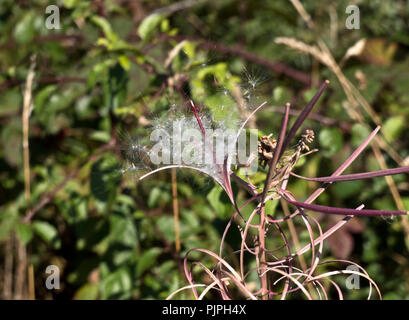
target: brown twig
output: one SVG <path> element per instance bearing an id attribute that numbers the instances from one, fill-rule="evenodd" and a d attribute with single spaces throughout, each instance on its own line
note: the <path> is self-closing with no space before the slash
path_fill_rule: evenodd
<path id="1" fill-rule="evenodd" d="M 26 246 L 24 245 L 16 238 L 17 254 L 17 267 L 15 272 L 14 285 L 14 299 L 17 300 L 26 299 L 25 291 L 25 287 L 27 276 L 26 270 L 27 262 L 27 257 Z"/>
<path id="2" fill-rule="evenodd" d="M 34 268 L 32 262 L 29 266 L 28 271 L 28 287 L 29 299 L 31 300 L 35 300 L 35 291 L 34 274 Z"/>
<path id="3" fill-rule="evenodd" d="M 75 77 L 44 77 L 36 80 L 37 83 L 54 84 L 62 84 L 71 83 L 75 82 L 86 83 L 87 80 L 85 78 Z M 25 81 L 21 79 L 17 79 L 13 78 L 2 83 L 0 83 L 0 92 L 9 88 L 15 86 L 19 85 Z"/>
<path id="4" fill-rule="evenodd" d="M 162 14 L 166 15 L 174 13 L 174 12 L 184 10 L 200 4 L 205 2 L 205 0 L 183 0 L 172 4 L 165 7 L 160 8 L 153 11 L 152 14 Z"/>
<path id="5" fill-rule="evenodd" d="M 12 294 L 13 272 L 13 268 L 14 238 L 14 234 L 11 234 L 10 238 L 5 242 L 4 251 L 4 267 L 3 294 L 3 299 L 7 300 L 12 299 Z"/>
<path id="6" fill-rule="evenodd" d="M 218 52 L 225 55 L 238 56 L 248 61 L 270 69 L 276 72 L 285 74 L 289 77 L 294 79 L 308 86 L 310 85 L 311 79 L 309 75 L 301 71 L 295 69 L 280 62 L 274 62 L 256 55 L 245 50 L 237 47 L 232 47 L 224 45 L 219 43 L 188 36 L 178 35 L 174 36 L 162 35 L 158 37 L 158 41 L 169 41 L 167 40 L 183 41 L 185 40 L 190 41 L 197 42 L 199 47 L 204 49 L 211 50 Z"/>
<path id="7" fill-rule="evenodd" d="M 23 143 L 24 171 L 25 198 L 25 200 L 29 203 L 31 194 L 30 191 L 30 175 L 29 152 L 29 119 L 33 105 L 32 100 L 32 87 L 35 74 L 34 70 L 35 68 L 35 55 L 31 59 L 31 63 L 25 86 L 23 108 L 22 118 L 23 136 Z"/>
<path id="8" fill-rule="evenodd" d="M 29 145 L 29 119 L 33 107 L 32 92 L 32 88 L 35 75 L 36 55 L 32 56 L 29 71 L 26 80 L 23 98 L 22 126 L 23 130 L 23 140 L 22 144 L 23 148 L 24 178 L 24 193 L 26 202 L 29 203 L 31 198 L 30 175 Z M 25 298 L 25 284 L 27 276 L 26 270 L 27 262 L 27 257 L 26 246 L 17 239 L 16 243 L 17 249 L 17 266 L 15 276 L 14 298 L 19 300 Z M 27 213 L 30 212 L 28 208 Z"/>
<path id="9" fill-rule="evenodd" d="M 35 38 L 34 39 L 30 44 L 38 44 L 46 42 L 60 42 L 63 44 L 69 44 L 76 45 L 76 42 L 81 42 L 85 40 L 84 36 L 79 34 L 75 35 L 57 34 L 51 34 L 49 35 L 39 36 Z M 18 44 L 15 40 L 11 40 L 1 45 L 0 46 L 0 50 L 12 49 L 17 48 Z"/>

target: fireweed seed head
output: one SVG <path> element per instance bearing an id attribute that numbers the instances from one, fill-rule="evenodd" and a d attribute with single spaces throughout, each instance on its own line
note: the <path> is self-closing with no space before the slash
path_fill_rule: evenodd
<path id="1" fill-rule="evenodd" d="M 171 164 L 171 142 L 172 144 L 171 138 L 168 132 L 164 129 L 156 129 L 151 132 L 150 137 L 151 142 L 155 143 L 149 152 L 150 159 L 152 163 L 156 165 L 165 164 Z"/>
<path id="2" fill-rule="evenodd" d="M 143 143 L 133 138 L 128 137 L 124 152 L 125 163 L 121 172 L 139 176 L 139 180 L 160 170 L 171 168 L 190 168 L 207 174 L 229 191 L 229 176 L 232 165 L 237 169 L 244 168 L 247 175 L 251 175 L 257 172 L 258 167 L 257 132 L 250 133 L 243 129 L 251 115 L 265 104 L 264 102 L 252 112 L 250 116 L 243 119 L 236 102 L 229 98 L 223 111 L 216 100 L 205 99 L 206 108 L 191 101 L 178 105 L 169 101 L 168 111 L 160 116 L 149 120 L 150 127 L 144 128 Z"/>
<path id="3" fill-rule="evenodd" d="M 250 110 L 257 96 L 257 93 L 261 85 L 267 81 L 269 77 L 267 73 L 262 69 L 258 67 L 248 67 L 250 68 L 243 67 L 242 71 L 241 76 L 242 81 L 240 85 L 242 94 L 248 104 L 247 107 Z"/>
<path id="4" fill-rule="evenodd" d="M 203 132 L 197 123 L 197 119 L 193 117 L 185 117 L 182 119 L 172 119 L 167 122 L 171 122 L 153 130 L 150 135 L 150 140 L 153 145 L 150 150 L 151 160 L 155 165 L 171 165 L 176 164 L 193 165 L 205 169 L 210 166 L 221 166 L 228 155 L 240 156 L 238 163 L 243 164 L 247 163 L 247 158 L 245 159 L 243 155 L 250 153 L 245 151 L 248 146 L 256 151 L 257 145 L 256 135 L 251 135 L 252 139 L 249 144 L 244 130 L 236 143 L 238 129 L 226 127 L 226 122 L 217 123 L 206 117 L 201 117 Z M 164 130 L 169 127 L 169 131 Z"/>
<path id="5" fill-rule="evenodd" d="M 112 167 L 112 175 L 119 178 L 120 177 L 125 176 L 133 181 L 141 176 L 145 173 L 151 171 L 153 167 L 149 157 L 149 148 L 139 139 L 133 136 L 128 132 L 123 129 L 117 129 L 116 134 L 118 145 L 118 149 L 120 157 L 116 159 L 116 165 Z"/>
<path id="6" fill-rule="evenodd" d="M 245 166 L 248 174 L 254 174 L 257 170 L 257 158 L 253 158 L 257 153 L 257 132 L 249 134 L 244 130 L 238 134 L 243 122 L 232 117 L 218 121 L 211 115 L 199 111 L 196 115 L 174 112 L 170 115 L 152 120 L 152 125 L 147 131 L 148 141 L 142 145 L 137 139 L 128 137 L 124 152 L 125 164 L 122 169 L 123 173 L 136 173 L 140 176 L 168 167 L 185 167 L 195 169 L 210 176 L 221 184 L 225 179 L 226 163 L 229 171 L 231 165 Z"/>

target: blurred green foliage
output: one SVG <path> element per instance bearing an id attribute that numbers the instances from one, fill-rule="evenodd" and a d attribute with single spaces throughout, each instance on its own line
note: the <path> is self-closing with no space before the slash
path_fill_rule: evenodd
<path id="1" fill-rule="evenodd" d="M 68 0 L 51 2 L 44 0 L 0 0 L 0 235 L 3 269 L 8 252 L 6 243 L 14 236 L 27 247 L 29 260 L 34 266 L 37 298 L 115 299 L 162 299 L 186 284 L 182 269 L 183 257 L 190 248 L 204 248 L 217 252 L 224 228 L 234 210 L 221 188 L 208 178 L 188 171 L 177 171 L 182 251 L 176 252 L 170 172 L 161 172 L 139 184 L 133 175 L 120 175 L 123 161 L 118 150 L 108 149 L 99 154 L 99 149 L 113 139 L 125 146 L 132 135 L 143 139 L 149 122 L 168 116 L 170 107 L 175 104 L 178 111 L 188 111 L 180 95 L 162 84 L 185 77 L 184 89 L 218 119 L 240 118 L 236 102 L 224 93 L 242 87 L 246 103 L 253 107 L 264 101 L 271 105 L 279 106 L 296 97 L 294 108 L 299 110 L 317 90 L 285 75 L 247 61 L 240 55 L 229 55 L 213 46 L 206 48 L 193 41 L 182 42 L 173 36 L 188 36 L 228 46 L 238 47 L 271 61 L 278 61 L 320 79 L 331 79 L 331 88 L 313 112 L 334 121 L 328 124 L 323 121 L 308 120 L 306 124 L 318 134 L 315 144 L 321 151 L 310 156 L 297 171 L 305 176 L 327 176 L 370 134 L 366 128 L 350 119 L 342 106 L 346 99 L 344 91 L 330 71 L 309 57 L 273 43 L 275 37 L 288 36 L 312 43 L 317 35 L 306 28 L 288 0 L 236 0 L 204 1 L 183 10 L 154 11 L 176 2 L 167 0 L 115 1 Z M 342 70 L 361 91 L 381 117 L 386 139 L 403 158 L 409 157 L 409 96 L 408 89 L 409 3 L 405 1 L 355 1 L 361 8 L 361 30 L 345 29 L 345 9 L 349 1 L 304 1 L 305 6 L 317 25 L 317 30 L 339 62 L 350 47 L 362 38 L 368 39 L 365 53 L 348 60 Z M 408 244 L 399 220 L 375 219 L 362 219 L 363 231 L 353 235 L 354 245 L 347 257 L 363 266 L 378 284 L 387 299 L 409 299 L 409 277 Z M 397 209 L 384 178 L 334 185 L 318 200 L 319 204 L 354 207 L 363 202 L 368 208 Z M 24 186 L 21 117 L 24 85 L 33 53 L 37 60 L 30 127 L 31 198 L 28 204 L 24 197 Z M 256 124 L 261 133 L 277 135 L 281 114 L 267 109 L 258 114 Z M 30 223 L 23 223 L 22 218 L 78 167 L 78 172 L 34 216 Z M 61 289 L 56 291 L 45 290 L 45 269 L 51 263 L 61 268 Z M 367 150 L 348 170 L 355 172 L 379 169 L 372 153 Z M 61 30 L 47 30 L 45 8 L 51 4 L 59 5 Z M 299 199 L 305 200 L 316 184 L 296 180 L 290 188 Z M 407 210 L 409 210 L 409 186 L 407 176 L 394 177 Z M 237 250 L 240 239 L 239 230 L 234 230 L 226 238 L 228 250 Z M 346 299 L 365 298 L 366 291 L 345 290 Z M 190 256 L 211 268 L 214 261 L 196 252 Z M 325 246 L 325 257 L 336 257 L 339 253 Z M 181 45 L 168 66 L 164 63 L 177 45 Z M 236 188 L 240 204 L 248 198 L 245 192 Z M 266 174 L 262 170 L 253 178 L 261 184 Z M 301 244 L 308 243 L 308 233 L 299 232 Z M 192 298 L 191 293 L 180 293 L 179 298 Z M 331 219 L 322 218 L 323 226 L 332 224 Z M 280 239 L 270 239 L 274 244 L 280 245 Z M 397 166 L 388 157 L 388 166 Z M 358 71 L 364 75 L 363 79 L 356 76 Z M 242 212 L 250 215 L 250 207 Z M 279 210 L 273 206 L 268 211 Z"/>

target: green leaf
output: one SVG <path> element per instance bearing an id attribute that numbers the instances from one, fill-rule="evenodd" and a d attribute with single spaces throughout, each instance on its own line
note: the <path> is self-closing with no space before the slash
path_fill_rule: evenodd
<path id="1" fill-rule="evenodd" d="M 127 267 L 123 267 L 110 274 L 102 281 L 102 288 L 103 298 L 106 299 L 110 298 L 115 299 L 126 299 L 130 297 L 130 291 L 132 287 L 132 279 L 129 271 Z"/>
<path id="2" fill-rule="evenodd" d="M 397 116 L 390 118 L 384 123 L 382 132 L 384 133 L 385 137 L 388 142 L 391 142 L 397 139 L 401 133 L 404 128 L 405 122 L 405 118 L 402 116 Z"/>
<path id="3" fill-rule="evenodd" d="M 118 40 L 118 38 L 116 34 L 114 33 L 110 24 L 105 18 L 98 16 L 92 16 L 91 19 L 91 21 L 101 28 L 103 32 L 107 39 L 111 40 L 109 41 L 114 41 Z"/>
<path id="4" fill-rule="evenodd" d="M 163 215 L 158 218 L 157 223 L 156 223 L 159 229 L 162 233 L 165 239 L 171 243 L 175 240 L 175 231 L 173 227 L 174 225 L 174 218 L 168 215 Z M 144 230 L 143 231 L 148 234 L 154 233 L 153 228 L 148 231 Z M 184 226 L 181 222 L 180 226 L 180 230 Z M 181 234 L 182 234 L 182 230 L 181 230 Z M 145 220 L 142 221 L 146 221 L 146 218 Z M 146 229 L 148 228 L 147 226 Z"/>
<path id="5" fill-rule="evenodd" d="M 367 127 L 361 124 L 354 124 L 351 130 L 352 136 L 351 142 L 354 148 L 358 147 L 370 134 L 370 132 Z"/>
<path id="6" fill-rule="evenodd" d="M 81 288 L 77 290 L 74 296 L 74 299 L 77 300 L 93 300 L 97 299 L 98 295 L 99 288 L 98 284 L 86 284 L 81 287 Z"/>
<path id="7" fill-rule="evenodd" d="M 118 59 L 118 60 L 120 64 L 124 70 L 129 71 L 131 66 L 131 62 L 127 56 L 125 55 L 121 55 Z"/>
<path id="8" fill-rule="evenodd" d="M 102 62 L 98 63 L 93 66 L 91 71 L 88 77 L 88 87 L 93 87 L 97 82 L 101 82 L 106 79 L 108 69 L 116 64 L 116 61 L 113 59 L 107 59 Z"/>
<path id="9" fill-rule="evenodd" d="M 1 142 L 2 146 L 1 150 L 2 156 L 7 162 L 13 166 L 18 167 L 22 166 L 22 158 L 20 154 L 15 150 L 20 150 L 22 147 L 22 137 L 21 122 L 17 119 L 12 119 L 8 124 L 4 126 L 1 135 Z"/>
<path id="10" fill-rule="evenodd" d="M 291 100 L 292 95 L 291 91 L 287 88 L 282 86 L 277 86 L 273 91 L 273 96 L 274 102 L 278 105 L 282 105 Z"/>
<path id="11" fill-rule="evenodd" d="M 224 191 L 220 186 L 216 185 L 215 185 L 208 195 L 207 198 L 213 208 L 216 212 L 217 215 L 222 219 L 227 219 L 232 210 L 228 197 Z"/>
<path id="12" fill-rule="evenodd" d="M 63 0 L 64 6 L 69 9 L 71 9 L 75 7 L 81 0 Z"/>
<path id="13" fill-rule="evenodd" d="M 29 224 L 25 223 L 18 223 L 16 227 L 16 232 L 19 239 L 22 244 L 25 245 L 31 240 L 33 236 L 33 232 L 31 227 Z"/>
<path id="14" fill-rule="evenodd" d="M 58 236 L 58 234 L 57 230 L 54 226 L 47 222 L 43 221 L 34 221 L 33 224 L 33 228 L 36 234 L 41 237 L 44 241 L 48 243 L 52 243 L 54 247 L 59 248 L 61 243 L 57 236 Z"/>
<path id="15" fill-rule="evenodd" d="M 145 41 L 149 39 L 152 35 L 161 22 L 165 17 L 164 15 L 158 14 L 151 14 L 144 19 L 140 25 L 138 29 L 138 35 Z"/>
<path id="16" fill-rule="evenodd" d="M 106 156 L 101 158 L 94 163 L 91 168 L 90 177 L 90 184 L 92 195 L 97 199 L 102 202 L 108 202 L 113 197 L 117 187 L 121 178 L 118 172 L 118 164 L 115 158 L 111 156 Z"/>
<path id="17" fill-rule="evenodd" d="M 186 210 L 182 210 L 182 215 L 181 213 L 182 218 L 186 223 L 190 230 L 194 230 L 199 227 L 200 227 L 200 222 L 198 216 L 193 211 L 185 209 Z"/>
<path id="18" fill-rule="evenodd" d="M 409 211 L 409 197 L 402 197 L 402 201 L 405 208 L 405 210 Z"/>
<path id="19" fill-rule="evenodd" d="M 194 43 L 190 42 L 185 42 L 184 46 L 184 50 L 185 54 L 191 59 L 194 59 L 195 55 L 195 49 L 196 45 Z"/>
<path id="20" fill-rule="evenodd" d="M 158 248 L 151 248 L 143 253 L 137 264 L 136 273 L 137 277 L 139 277 L 149 268 L 155 264 L 157 258 L 160 254 L 162 249 Z"/>
<path id="21" fill-rule="evenodd" d="M 265 210 L 266 214 L 270 214 L 268 215 L 274 216 L 274 214 L 276 210 L 277 206 L 279 202 L 278 200 L 269 200 L 271 201 L 267 201 L 265 205 Z"/>
<path id="22" fill-rule="evenodd" d="M 138 220 L 141 219 L 145 218 L 146 217 L 146 213 L 144 211 L 140 210 L 136 210 L 133 214 L 133 218 Z"/>
<path id="23" fill-rule="evenodd" d="M 158 187 L 154 187 L 156 188 L 153 188 L 149 195 L 149 197 L 147 203 L 149 207 L 149 208 L 153 208 L 157 203 L 161 195 L 162 190 Z"/>
<path id="24" fill-rule="evenodd" d="M 355 181 L 349 181 L 338 183 L 336 183 L 331 187 L 333 191 L 339 198 L 344 199 L 348 198 L 348 197 L 357 195 L 363 188 L 365 184 L 363 181 L 359 180 Z"/>
<path id="25" fill-rule="evenodd" d="M 197 74 L 197 78 L 200 80 L 203 80 L 210 75 L 211 76 L 215 76 L 220 82 L 224 83 L 226 79 L 227 68 L 227 64 L 222 62 L 216 64 L 207 66 L 200 69 Z"/>
<path id="26" fill-rule="evenodd" d="M 57 86 L 55 85 L 50 85 L 45 87 L 36 94 L 34 103 L 35 107 L 34 112 L 41 112 L 46 101 L 57 88 Z"/>
<path id="27" fill-rule="evenodd" d="M 343 139 L 341 134 L 339 130 L 335 128 L 325 128 L 320 132 L 319 137 L 319 142 L 322 149 L 322 154 L 327 157 L 330 157 L 340 151 L 342 147 Z"/>
<path id="28" fill-rule="evenodd" d="M 110 138 L 110 133 L 105 131 L 94 131 L 90 136 L 90 138 L 97 141 L 106 142 L 106 143 L 110 141 L 111 137 Z"/>
<path id="29" fill-rule="evenodd" d="M 115 264 L 117 266 L 123 265 L 127 263 L 132 259 L 134 262 L 137 258 L 137 256 L 135 250 L 123 250 L 119 251 L 115 251 L 114 254 L 112 261 L 114 265 Z"/>
<path id="30" fill-rule="evenodd" d="M 137 244 L 137 232 L 131 217 L 127 217 L 119 214 L 110 214 L 110 227 L 111 225 L 110 237 L 111 241 L 122 244 L 122 245 L 134 248 Z"/>
<path id="31" fill-rule="evenodd" d="M 8 210 L 3 212 L 0 216 L 0 241 L 3 240 L 8 239 L 12 230 L 17 222 L 18 217 L 17 215 L 17 211 L 13 210 Z"/>
<path id="32" fill-rule="evenodd" d="M 304 102 L 305 101 L 307 103 L 312 99 L 315 94 L 316 94 L 317 90 L 316 88 L 311 88 L 307 90 L 303 93 Z"/>
<path id="33" fill-rule="evenodd" d="M 129 79 L 128 73 L 124 69 L 118 62 L 115 66 L 109 68 L 107 80 L 104 83 L 104 95 L 105 105 L 104 114 L 109 110 L 114 110 L 117 108 L 124 106 L 127 95 L 127 90 Z"/>
<path id="34" fill-rule="evenodd" d="M 35 18 L 34 12 L 27 12 L 22 19 L 20 19 L 16 26 L 14 30 L 14 39 L 20 44 L 28 43 L 29 42 L 34 38 L 35 34 L 34 22 Z"/>

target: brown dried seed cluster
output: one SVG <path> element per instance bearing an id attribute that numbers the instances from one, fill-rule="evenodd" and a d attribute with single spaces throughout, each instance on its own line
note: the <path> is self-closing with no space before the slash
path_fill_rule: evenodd
<path id="1" fill-rule="evenodd" d="M 302 137 L 298 143 L 297 145 L 297 149 L 299 149 L 302 151 L 307 150 L 305 151 L 310 151 L 310 149 L 307 143 L 312 143 L 315 137 L 314 131 L 312 130 L 307 129 L 303 135 L 300 137 Z"/>
<path id="2" fill-rule="evenodd" d="M 269 134 L 271 135 L 260 137 L 259 141 L 258 142 L 258 151 L 260 164 L 264 169 L 271 158 L 272 159 L 274 151 L 276 147 L 277 143 L 276 139 L 275 139 L 271 137 L 273 135 Z"/>
<path id="3" fill-rule="evenodd" d="M 277 143 L 276 139 L 272 138 L 270 133 L 270 135 L 260 137 L 258 143 L 258 152 L 260 165 L 265 168 L 268 163 L 273 157 L 273 156 Z M 315 137 L 314 130 L 307 129 L 304 134 L 301 135 L 301 138 L 295 146 L 295 152 L 290 156 L 284 157 L 284 163 L 293 163 L 293 166 L 297 162 L 300 156 L 302 151 L 310 151 L 308 144 L 312 143 Z"/>

